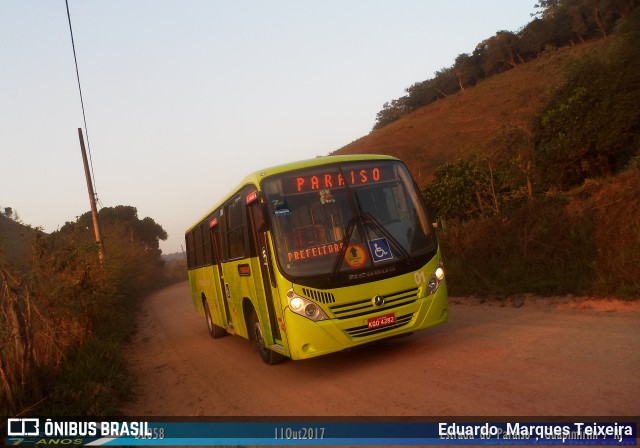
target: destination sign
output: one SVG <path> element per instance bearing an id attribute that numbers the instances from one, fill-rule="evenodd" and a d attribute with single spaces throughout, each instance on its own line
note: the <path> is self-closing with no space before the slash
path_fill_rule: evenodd
<path id="1" fill-rule="evenodd" d="M 320 171 L 316 173 L 311 173 L 300 176 L 296 176 L 283 179 L 283 194 L 289 194 L 300 193 L 323 190 L 327 190 L 349 186 L 357 186 L 373 184 L 388 181 L 395 180 L 395 171 L 393 165 L 389 164 L 373 166 L 337 171 Z"/>
<path id="2" fill-rule="evenodd" d="M 310 259 L 322 256 L 329 255 L 340 252 L 342 248 L 343 243 L 341 242 L 339 243 L 336 242 L 299 250 L 296 250 L 288 252 L 288 261 L 296 261 L 301 260 Z"/>

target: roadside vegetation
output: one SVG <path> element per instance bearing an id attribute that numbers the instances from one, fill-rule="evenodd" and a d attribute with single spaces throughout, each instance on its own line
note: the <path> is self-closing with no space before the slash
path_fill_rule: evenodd
<path id="1" fill-rule="evenodd" d="M 428 204 L 441 224 L 440 234 L 452 291 L 456 294 L 483 293 L 513 294 L 517 293 L 576 294 L 631 297 L 640 295 L 640 101 L 640 9 L 636 8 L 619 26 L 616 34 L 605 47 L 576 59 L 570 67 L 565 81 L 555 89 L 548 103 L 535 118 L 532 132 L 506 128 L 494 136 L 491 147 L 470 152 L 470 157 L 445 164 L 436 169 L 433 180 L 423 191 Z"/>
<path id="2" fill-rule="evenodd" d="M 138 219 L 136 208 L 127 205 L 101 209 L 100 215 L 105 251 L 104 262 L 99 261 L 97 245 L 94 241 L 90 213 L 86 214 L 50 235 L 14 222 L 14 237 L 20 236 L 30 247 L 19 257 L 0 257 L 0 415 L 116 415 L 119 400 L 131 397 L 132 384 L 122 352 L 122 346 L 133 330 L 137 297 L 185 277 L 166 272 L 158 242 L 167 238 L 166 232 L 151 218 Z M 7 216 L 2 216 L 3 224 L 7 226 Z"/>

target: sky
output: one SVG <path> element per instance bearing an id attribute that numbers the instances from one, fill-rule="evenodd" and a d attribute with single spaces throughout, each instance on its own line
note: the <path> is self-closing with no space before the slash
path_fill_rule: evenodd
<path id="1" fill-rule="evenodd" d="M 83 96 L 96 193 L 101 206 L 131 205 L 137 208 L 139 218 L 152 217 L 170 236 L 160 245 L 164 253 L 182 251 L 185 231 L 248 174 L 269 166 L 325 155 L 369 133 L 384 103 L 403 96 L 408 86 L 433 77 L 435 71 L 452 65 L 457 55 L 472 52 L 477 44 L 500 30 L 516 31 L 530 21 L 536 0 L 269 0 L 68 0 Z M 77 129 L 84 126 L 65 0 L 0 0 L 0 207 L 12 207 L 24 223 L 52 232 L 90 209 Z"/>

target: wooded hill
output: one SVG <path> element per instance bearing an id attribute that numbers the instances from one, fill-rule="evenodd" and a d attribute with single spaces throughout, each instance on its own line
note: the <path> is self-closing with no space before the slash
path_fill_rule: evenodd
<path id="1" fill-rule="evenodd" d="M 407 114 L 451 94 L 461 91 L 495 75 L 537 58 L 543 53 L 599 38 L 605 38 L 613 32 L 618 24 L 626 18 L 638 5 L 638 0 L 541 0 L 534 6 L 537 10 L 531 21 L 516 32 L 503 30 L 477 44 L 472 53 L 457 55 L 453 66 L 439 69 L 433 78 L 417 82 L 406 89 L 407 95 L 386 103 L 376 117 L 375 129 L 381 128 Z"/>
<path id="2" fill-rule="evenodd" d="M 431 180 L 436 169 L 444 163 L 467 157 L 474 153 L 490 150 L 503 134 L 518 130 L 529 136 L 533 135 L 534 121 L 551 98 L 552 93 L 566 77 L 568 68 L 577 59 L 586 53 L 597 51 L 609 41 L 599 40 L 572 47 L 565 48 L 545 54 L 539 58 L 481 82 L 475 86 L 448 96 L 408 114 L 389 124 L 337 150 L 332 154 L 361 154 L 372 153 L 392 155 L 403 160 L 408 164 L 420 186 L 424 187 Z"/>
<path id="3" fill-rule="evenodd" d="M 434 79 L 421 82 L 407 89 L 408 95 L 385 105 L 383 112 L 393 109 L 400 112 L 385 124 L 379 120 L 371 133 L 338 150 L 334 154 L 379 153 L 397 156 L 406 162 L 420 185 L 432 215 L 440 223 L 440 242 L 447 266 L 450 290 L 455 294 L 483 293 L 505 295 L 518 293 L 620 295 L 627 297 L 640 295 L 640 145 L 640 9 L 635 2 L 600 2 L 596 0 L 540 1 L 546 7 L 543 16 L 553 19 L 580 8 L 601 18 L 603 5 L 624 5 L 627 12 L 607 28 L 602 28 L 593 20 L 592 40 L 581 39 L 562 48 L 549 47 L 529 62 L 523 58 L 510 69 L 478 81 L 473 87 L 460 83 L 455 92 L 441 91 L 441 98 L 426 95 L 429 104 L 409 110 L 419 103 L 416 85 L 431 88 L 447 79 L 455 80 L 458 60 L 452 69 L 439 71 Z"/>

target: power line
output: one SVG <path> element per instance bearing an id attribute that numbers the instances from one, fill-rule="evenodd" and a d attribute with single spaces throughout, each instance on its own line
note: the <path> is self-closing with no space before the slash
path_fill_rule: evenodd
<path id="1" fill-rule="evenodd" d="M 88 151 L 92 177 L 93 188 L 95 197 L 98 203 L 100 203 L 99 199 L 97 199 L 97 189 L 95 180 L 95 176 L 93 167 L 87 123 L 86 116 L 81 87 L 77 58 L 71 22 L 68 0 L 65 0 L 67 14 L 72 45 L 79 92 L 84 123 Z"/>

